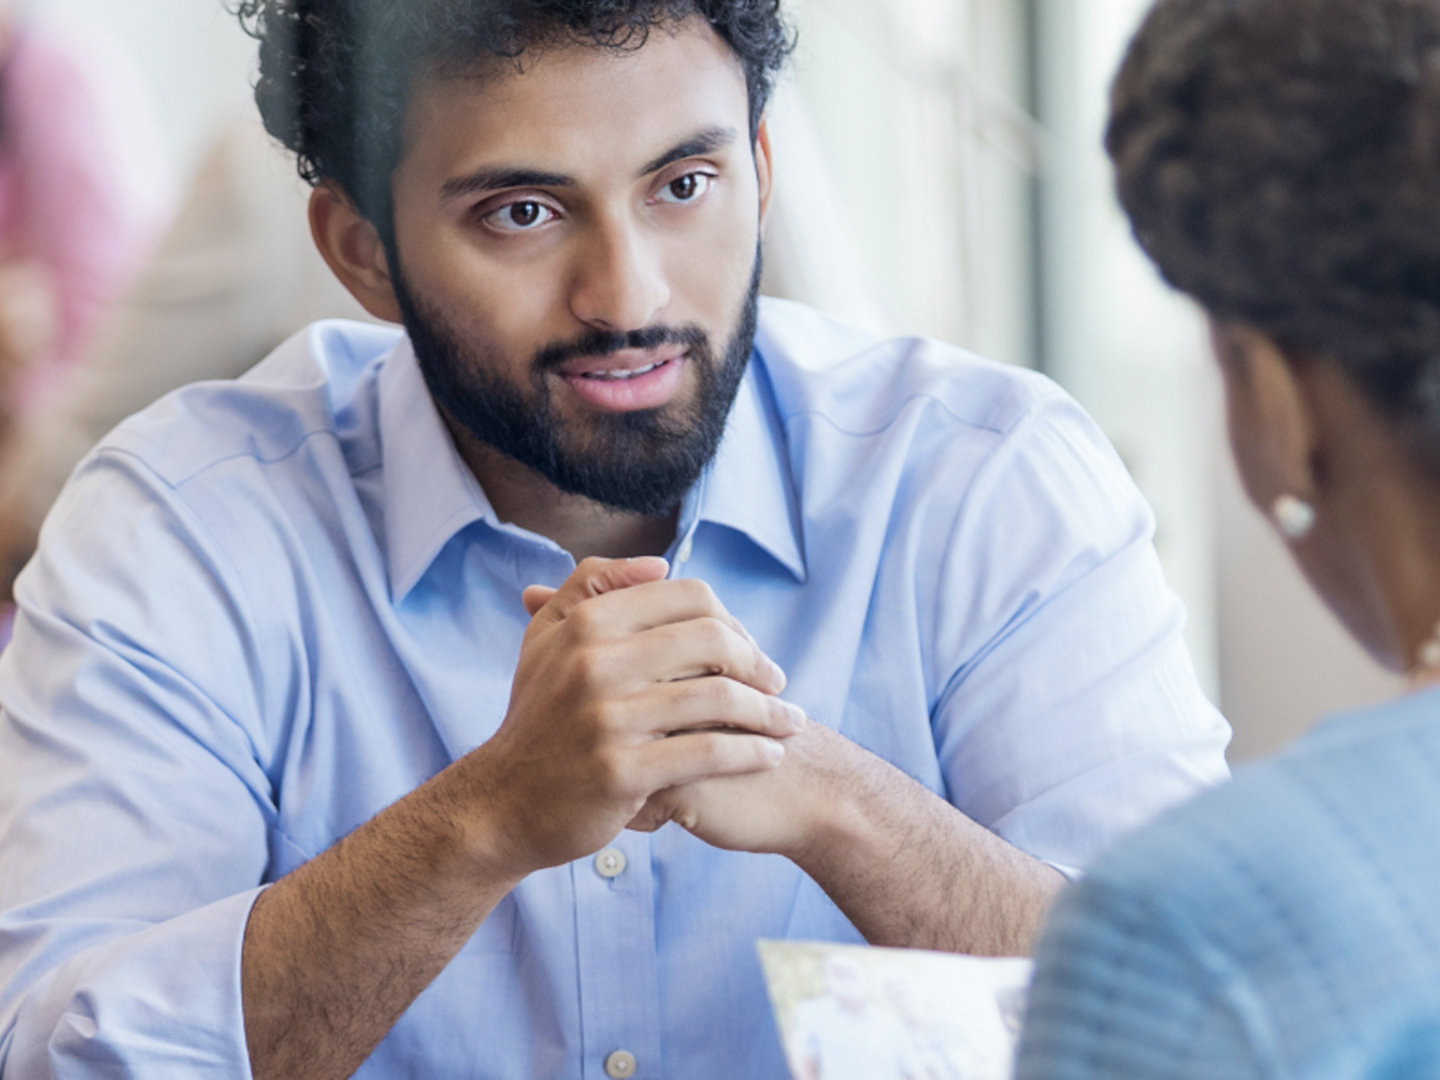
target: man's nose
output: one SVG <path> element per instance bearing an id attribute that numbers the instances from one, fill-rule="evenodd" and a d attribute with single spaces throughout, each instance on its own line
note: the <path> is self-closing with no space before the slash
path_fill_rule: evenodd
<path id="1" fill-rule="evenodd" d="M 575 268 L 570 297 L 571 311 L 578 319 L 595 329 L 607 332 L 626 332 L 652 325 L 668 303 L 670 294 L 657 245 L 649 243 L 639 223 L 616 220 L 598 223 L 585 245 Z"/>

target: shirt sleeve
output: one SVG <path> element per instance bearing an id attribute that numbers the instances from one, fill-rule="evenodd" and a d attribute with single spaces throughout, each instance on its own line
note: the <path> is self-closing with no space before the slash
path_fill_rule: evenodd
<path id="1" fill-rule="evenodd" d="M 1270 1055 L 1252 1038 L 1245 979 L 1198 935 L 1166 917 L 1141 891 L 1101 886 L 1089 880 L 1068 890 L 1058 903 L 1036 954 L 1037 964 L 1017 1064 L 1017 1080 L 1079 1080 L 1083 1078 L 1148 1077 L 1166 1080 L 1199 1080 L 1222 1076 L 1233 1080 L 1276 1075 Z"/>
<path id="2" fill-rule="evenodd" d="M 0 990 L 0 1075 L 8 1077 L 246 1077 L 249 1073 L 240 996 L 240 954 L 249 909 L 267 873 L 275 807 L 254 737 L 259 667 L 241 586 L 203 528 L 161 480 L 126 453 L 108 451 L 83 465 L 46 525 L 39 555 L 18 581 L 19 616 L 14 641 L 0 659 Z"/>
<path id="3" fill-rule="evenodd" d="M 925 533 L 941 546 L 929 565 L 937 568 L 933 636 L 942 686 L 931 718 L 948 796 L 959 809 L 1022 849 L 1074 876 L 1119 837 L 1160 811 L 1229 776 L 1224 756 L 1231 729 L 1203 694 L 1182 637 L 1186 612 L 1164 579 L 1153 545 L 1154 517 L 1112 448 L 1086 414 L 1069 398 L 1052 389 L 997 445 L 970 482 L 953 520 L 924 522 Z"/>

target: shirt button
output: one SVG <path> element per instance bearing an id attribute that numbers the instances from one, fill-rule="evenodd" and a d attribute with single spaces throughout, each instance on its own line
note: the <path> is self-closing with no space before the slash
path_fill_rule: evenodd
<path id="1" fill-rule="evenodd" d="M 623 1050 L 618 1050 L 609 1055 L 605 1062 L 605 1073 L 614 1080 L 624 1080 L 634 1075 L 636 1068 L 636 1058 L 628 1052 Z"/>
<path id="2" fill-rule="evenodd" d="M 626 869 L 627 861 L 625 855 L 619 849 L 607 848 L 597 854 L 594 863 L 596 871 L 603 877 L 610 879 L 617 877 Z M 628 1076 L 629 1072 L 622 1075 Z"/>
<path id="3" fill-rule="evenodd" d="M 688 562 L 691 558 L 693 554 L 693 533 L 685 537 L 676 552 L 676 560 L 677 564 L 683 564 Z"/>

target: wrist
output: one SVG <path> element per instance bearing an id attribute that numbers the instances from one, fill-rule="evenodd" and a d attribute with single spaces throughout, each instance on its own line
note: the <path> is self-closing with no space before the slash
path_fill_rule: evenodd
<path id="1" fill-rule="evenodd" d="M 862 856 L 873 838 L 871 814 L 880 800 L 872 767 L 880 762 L 850 740 L 816 723 L 813 730 L 814 738 L 802 746 L 796 738 L 787 742 L 787 752 L 802 757 L 805 770 L 815 778 L 814 789 L 796 801 L 799 821 L 784 849 L 778 851 L 818 881 L 830 864 Z"/>
<path id="2" fill-rule="evenodd" d="M 480 751 L 475 751 L 445 769 L 417 792 L 425 797 L 427 815 L 434 824 L 429 832 L 442 840 L 436 854 L 478 888 L 510 890 L 531 873 L 541 868 L 517 837 L 519 815 L 508 811 L 503 795 L 491 779 Z"/>

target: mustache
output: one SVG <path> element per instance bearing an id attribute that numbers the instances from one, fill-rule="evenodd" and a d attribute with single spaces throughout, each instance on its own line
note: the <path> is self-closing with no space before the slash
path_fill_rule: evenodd
<path id="1" fill-rule="evenodd" d="M 626 350 L 650 350 L 669 345 L 677 345 L 692 349 L 708 345 L 708 334 L 698 326 L 673 327 L 659 325 L 626 332 L 611 332 L 595 331 L 572 341 L 550 344 L 537 351 L 532 367 L 538 373 L 548 372 L 576 359 L 605 357 Z"/>

